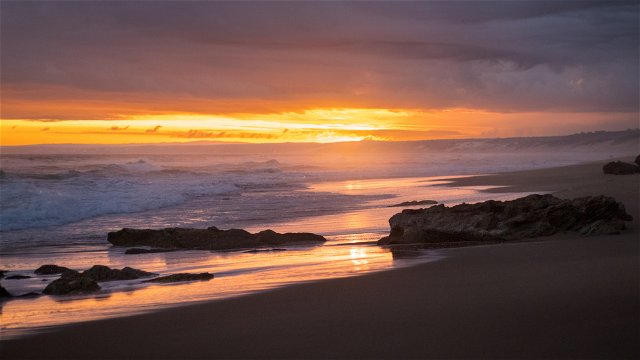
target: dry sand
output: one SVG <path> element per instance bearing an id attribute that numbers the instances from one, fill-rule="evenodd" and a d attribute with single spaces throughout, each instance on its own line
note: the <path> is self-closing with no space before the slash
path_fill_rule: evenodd
<path id="1" fill-rule="evenodd" d="M 565 358 L 640 358 L 640 278 L 638 208 L 640 179 L 638 175 L 604 176 L 599 163 L 560 168 L 459 179 L 456 184 L 505 185 L 519 191 L 550 191 L 564 197 L 604 194 L 613 196 L 624 203 L 634 220 L 622 235 L 583 237 L 573 234 L 558 235 L 535 242 L 440 250 L 448 256 L 442 261 L 362 276 L 297 285 L 262 293 L 124 318 L 98 321 L 67 326 L 51 332 L 0 343 L 1 358 L 154 358 Z"/>

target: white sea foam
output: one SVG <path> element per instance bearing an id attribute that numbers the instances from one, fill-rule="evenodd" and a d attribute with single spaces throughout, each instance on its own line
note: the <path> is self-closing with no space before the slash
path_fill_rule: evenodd
<path id="1" fill-rule="evenodd" d="M 131 213 L 160 208 L 180 204 L 193 198 L 216 195 L 231 195 L 238 194 L 247 189 L 270 188 L 276 186 L 290 185 L 292 179 L 296 179 L 295 174 L 284 178 L 276 163 L 239 165 L 233 168 L 237 171 L 209 172 L 196 172 L 185 170 L 164 168 L 147 160 L 142 159 L 134 161 L 101 165 L 85 164 L 78 166 L 85 171 L 70 169 L 49 167 L 45 169 L 33 167 L 27 172 L 24 166 L 15 172 L 3 171 L 1 179 L 0 230 L 5 231 L 59 225 L 106 214 Z"/>

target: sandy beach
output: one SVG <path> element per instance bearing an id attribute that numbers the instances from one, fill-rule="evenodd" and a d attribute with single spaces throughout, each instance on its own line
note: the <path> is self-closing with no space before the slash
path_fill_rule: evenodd
<path id="1" fill-rule="evenodd" d="M 440 261 L 357 277 L 321 281 L 287 287 L 267 292 L 160 311 L 155 313 L 69 325 L 46 333 L 0 342 L 0 354 L 6 359 L 29 358 L 130 358 L 200 358 L 638 358 L 640 354 L 640 311 L 639 180 L 638 175 L 616 176 L 602 174 L 600 163 L 456 179 L 451 186 L 478 185 L 504 186 L 491 191 L 532 191 L 551 192 L 562 197 L 608 194 L 623 203 L 634 219 L 621 235 L 583 237 L 576 234 L 564 234 L 529 242 L 500 245 L 437 250 L 447 257 Z"/>

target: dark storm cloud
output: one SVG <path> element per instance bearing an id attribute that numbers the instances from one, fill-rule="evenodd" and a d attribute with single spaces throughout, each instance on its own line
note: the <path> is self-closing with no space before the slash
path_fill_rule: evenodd
<path id="1" fill-rule="evenodd" d="M 453 107 L 481 108 L 498 111 L 592 111 L 615 112 L 638 111 L 638 2 L 539 1 L 533 2 L 267 2 L 2 2 L 2 6 L 2 85 L 5 103 L 14 100 L 103 98 L 148 106 L 168 100 L 212 100 L 211 112 L 230 111 L 219 103 L 246 100 L 247 108 L 238 111 L 251 111 L 251 102 L 341 104 L 375 107 L 431 109 Z M 3 110 L 4 116 L 17 116 L 16 111 Z M 193 111 L 186 106 L 175 111 Z"/>

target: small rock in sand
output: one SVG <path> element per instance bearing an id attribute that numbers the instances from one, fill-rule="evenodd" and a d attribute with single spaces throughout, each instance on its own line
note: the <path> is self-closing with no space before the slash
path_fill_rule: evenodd
<path id="1" fill-rule="evenodd" d="M 603 166 L 603 172 L 606 174 L 623 175 L 634 174 L 640 172 L 640 167 L 633 164 L 620 161 L 617 161 L 608 163 Z"/>

